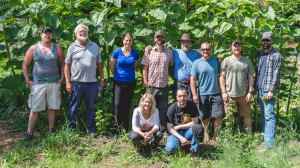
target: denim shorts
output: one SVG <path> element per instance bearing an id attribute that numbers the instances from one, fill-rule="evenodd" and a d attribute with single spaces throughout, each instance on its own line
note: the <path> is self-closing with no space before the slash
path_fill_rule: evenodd
<path id="1" fill-rule="evenodd" d="M 211 117 L 214 118 L 221 118 L 225 117 L 224 108 L 224 106 L 221 95 L 219 94 L 213 94 L 211 95 L 200 95 L 199 98 L 199 103 L 200 119 L 203 120 L 204 120 Z"/>

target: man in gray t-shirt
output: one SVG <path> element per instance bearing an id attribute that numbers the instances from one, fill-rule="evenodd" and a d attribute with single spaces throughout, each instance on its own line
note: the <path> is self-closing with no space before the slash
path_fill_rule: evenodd
<path id="1" fill-rule="evenodd" d="M 77 39 L 68 49 L 65 61 L 65 69 L 64 69 L 66 80 L 66 89 L 70 96 L 70 106 L 68 110 L 68 119 L 70 123 L 69 128 L 76 128 L 76 122 L 77 118 L 78 108 L 83 98 L 85 99 L 87 118 L 87 128 L 91 133 L 92 137 L 96 137 L 96 133 L 95 112 L 94 106 L 97 99 L 98 87 L 104 87 L 104 78 L 102 65 L 102 61 L 100 55 L 99 48 L 97 44 L 88 39 L 88 27 L 80 23 L 75 29 L 75 34 Z M 97 66 L 100 77 L 100 83 L 97 82 L 96 72 Z"/>
<path id="2" fill-rule="evenodd" d="M 232 44 L 232 55 L 226 58 L 222 61 L 221 68 L 220 84 L 222 92 L 222 97 L 225 104 L 225 112 L 229 118 L 233 114 L 228 114 L 230 110 L 229 107 L 230 103 L 228 102 L 232 101 L 236 103 L 239 116 L 242 117 L 247 128 L 247 132 L 252 133 L 251 112 L 251 108 L 250 104 L 252 96 L 253 87 L 254 81 L 253 76 L 254 70 L 252 62 L 247 58 L 242 56 L 242 45 L 239 40 L 235 40 Z"/>

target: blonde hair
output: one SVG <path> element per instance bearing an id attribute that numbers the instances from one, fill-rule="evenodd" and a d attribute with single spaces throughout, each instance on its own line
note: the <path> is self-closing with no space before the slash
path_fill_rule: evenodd
<path id="1" fill-rule="evenodd" d="M 154 98 L 151 94 L 147 93 L 143 95 L 140 100 L 139 105 L 141 111 L 143 114 L 143 105 L 146 98 L 149 98 L 151 102 L 152 105 L 151 106 L 150 112 L 153 113 L 156 108 L 156 102 Z"/>

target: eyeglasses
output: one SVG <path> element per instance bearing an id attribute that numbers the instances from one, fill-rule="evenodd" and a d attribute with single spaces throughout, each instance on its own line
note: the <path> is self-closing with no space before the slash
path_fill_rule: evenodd
<path id="1" fill-rule="evenodd" d="M 199 49 L 202 51 L 210 51 L 210 48 L 203 48 Z"/>
<path id="2" fill-rule="evenodd" d="M 262 42 L 270 42 L 270 40 L 268 39 L 263 39 Z"/>

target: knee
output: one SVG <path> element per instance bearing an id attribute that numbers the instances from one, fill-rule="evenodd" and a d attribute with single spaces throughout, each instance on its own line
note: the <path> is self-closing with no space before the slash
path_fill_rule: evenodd
<path id="1" fill-rule="evenodd" d="M 203 139 L 204 129 L 202 125 L 198 124 L 194 125 L 192 128 L 192 132 L 195 139 L 199 144 Z"/>
<path id="2" fill-rule="evenodd" d="M 178 148 L 175 144 L 171 143 L 168 143 L 167 141 L 165 149 L 168 153 L 174 153 Z"/>
<path id="3" fill-rule="evenodd" d="M 158 140 L 161 140 L 163 137 L 163 133 L 160 131 L 158 131 L 154 134 L 156 134 Z"/>

